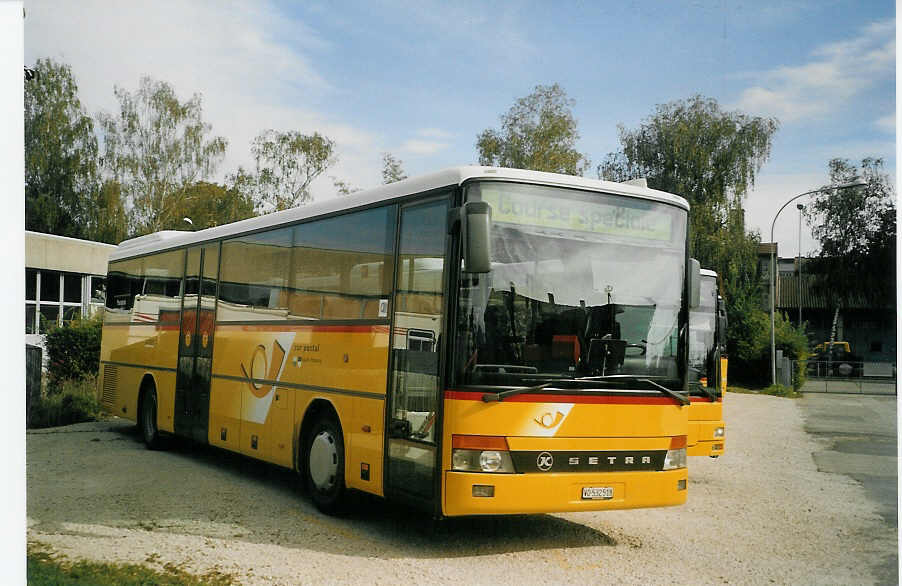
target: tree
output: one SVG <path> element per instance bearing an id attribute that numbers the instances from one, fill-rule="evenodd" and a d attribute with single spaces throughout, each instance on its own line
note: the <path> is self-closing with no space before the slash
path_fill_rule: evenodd
<path id="1" fill-rule="evenodd" d="M 339 196 L 346 196 L 359 191 L 362 189 L 355 187 L 351 186 L 349 183 L 334 176 L 330 176 L 334 186 Z"/>
<path id="2" fill-rule="evenodd" d="M 87 114 L 78 97 L 78 87 L 69 65 L 55 62 L 49 59 L 39 59 L 35 65 L 33 78 L 25 82 L 24 103 L 24 121 L 26 229 L 41 232 L 79 238 L 86 238 L 85 226 L 92 216 L 91 200 L 100 185 L 97 164 L 98 146 L 92 120 Z"/>
<path id="3" fill-rule="evenodd" d="M 383 184 L 388 184 L 403 180 L 408 176 L 404 173 L 401 160 L 397 159 L 389 153 L 387 152 L 382 155 L 383 165 L 382 174 Z"/>
<path id="4" fill-rule="evenodd" d="M 252 143 L 251 150 L 255 160 L 255 173 L 251 174 L 240 168 L 234 177 L 234 183 L 251 196 L 259 212 L 265 213 L 287 209 L 308 203 L 312 198 L 309 189 L 310 183 L 337 161 L 333 141 L 317 132 L 307 135 L 294 131 L 281 132 L 270 129 L 259 134 Z"/>
<path id="5" fill-rule="evenodd" d="M 508 112 L 501 116 L 501 130 L 487 129 L 478 135 L 476 144 L 479 154 L 479 163 L 483 165 L 496 166 L 580 175 L 588 169 L 589 159 L 575 149 L 578 138 L 577 123 L 571 111 L 574 101 L 568 98 L 564 90 L 557 84 L 549 86 L 538 85 L 530 95 L 517 100 Z"/>
<path id="6" fill-rule="evenodd" d="M 99 121 L 104 133 L 104 165 L 112 180 L 118 183 L 131 209 L 135 232 L 141 234 L 156 231 L 172 224 L 177 215 L 186 188 L 211 176 L 224 156 L 227 145 L 225 137 L 210 136 L 211 126 L 203 120 L 201 95 L 195 94 L 185 102 L 180 101 L 169 83 L 144 76 L 134 94 L 118 86 L 113 90 L 120 106 L 118 114 L 99 113 Z"/>
<path id="7" fill-rule="evenodd" d="M 117 244 L 126 239 L 129 233 L 129 218 L 121 192 L 121 187 L 119 183 L 112 180 L 104 181 L 100 189 L 95 193 L 91 202 L 92 215 L 88 220 L 85 233 L 87 239 L 99 242 Z"/>
<path id="8" fill-rule="evenodd" d="M 182 230 L 189 229 L 183 218 L 189 218 L 194 229 L 198 230 L 245 219 L 255 216 L 253 202 L 250 197 L 234 187 L 229 189 L 221 185 L 202 181 L 189 186 L 182 192 L 178 206 L 163 229 L 171 229 Z"/>
<path id="9" fill-rule="evenodd" d="M 864 186 L 838 190 L 826 188 L 813 196 L 811 203 L 805 209 L 805 217 L 820 245 L 818 257 L 812 264 L 812 273 L 827 276 L 815 281 L 814 288 L 827 297 L 835 308 L 845 307 L 857 300 L 884 306 L 895 304 L 895 281 L 896 217 L 895 193 L 884 168 L 883 160 L 878 158 L 864 158 L 859 167 L 846 159 L 831 159 L 828 165 L 831 185 L 836 185 L 855 182 L 865 182 Z"/>
<path id="10" fill-rule="evenodd" d="M 778 127 L 777 119 L 751 116 L 744 113 L 723 111 L 715 100 L 697 96 L 657 106 L 653 115 L 643 121 L 638 129 L 628 130 L 619 125 L 619 134 L 622 150 L 608 155 L 598 167 L 599 178 L 618 181 L 645 176 L 649 187 L 681 195 L 690 202 L 690 254 L 701 262 L 702 267 L 716 270 L 721 278 L 730 324 L 728 335 L 731 352 L 735 351 L 753 309 L 759 306 L 760 293 L 757 275 L 757 259 L 758 235 L 746 232 L 743 204 L 759 170 L 770 154 L 772 138 Z"/>

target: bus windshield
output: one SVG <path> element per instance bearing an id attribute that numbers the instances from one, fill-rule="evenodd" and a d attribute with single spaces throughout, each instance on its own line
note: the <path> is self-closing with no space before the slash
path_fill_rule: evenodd
<path id="1" fill-rule="evenodd" d="M 485 200 L 492 208 L 492 261 L 490 274 L 461 274 L 458 304 L 455 360 L 457 385 L 526 385 L 562 379 L 590 379 L 612 386 L 638 378 L 652 379 L 675 390 L 682 390 L 686 375 L 680 360 L 681 309 L 685 270 L 686 210 L 668 204 L 625 196 L 542 186 L 485 181 L 467 187 L 467 200 Z"/>

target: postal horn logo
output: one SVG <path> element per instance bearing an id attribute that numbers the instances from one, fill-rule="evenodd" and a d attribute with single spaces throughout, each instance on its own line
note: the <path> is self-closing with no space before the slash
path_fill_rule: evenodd
<path id="1" fill-rule="evenodd" d="M 268 359 L 265 346 L 261 344 L 257 345 L 251 355 L 248 368 L 243 362 L 239 366 L 247 380 L 248 386 L 253 395 L 259 398 L 264 398 L 272 386 L 277 380 L 286 357 L 286 352 L 278 340 L 273 340 L 272 355 Z"/>
<path id="2" fill-rule="evenodd" d="M 540 416 L 535 418 L 534 421 L 541 426 L 550 429 L 555 427 L 560 424 L 564 417 L 564 414 L 558 411 L 554 414 L 547 412 Z"/>

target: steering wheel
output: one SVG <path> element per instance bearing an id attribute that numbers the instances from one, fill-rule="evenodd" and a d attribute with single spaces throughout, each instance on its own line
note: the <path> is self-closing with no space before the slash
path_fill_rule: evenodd
<path id="1" fill-rule="evenodd" d="M 637 348 L 641 350 L 640 354 L 638 355 L 645 355 L 647 350 L 647 348 L 645 344 L 641 344 L 627 343 L 625 347 L 626 349 L 633 348 Z"/>

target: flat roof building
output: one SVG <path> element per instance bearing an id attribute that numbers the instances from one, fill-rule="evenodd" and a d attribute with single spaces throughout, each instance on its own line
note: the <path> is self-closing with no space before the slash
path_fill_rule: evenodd
<path id="1" fill-rule="evenodd" d="M 107 266 L 110 254 L 117 248 L 113 245 L 41 233 L 25 231 L 25 325 L 26 343 L 42 345 L 42 335 L 51 325 L 60 325 L 76 317 L 90 315 L 104 304 Z"/>

